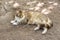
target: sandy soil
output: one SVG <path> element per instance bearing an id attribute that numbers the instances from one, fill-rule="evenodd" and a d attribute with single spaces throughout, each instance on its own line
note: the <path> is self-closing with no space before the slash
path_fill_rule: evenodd
<path id="1" fill-rule="evenodd" d="M 6 14 L 4 10 L 3 13 L 0 13 L 0 40 L 60 40 L 60 5 L 54 8 L 51 13 L 48 15 L 51 19 L 53 21 L 53 27 L 50 30 L 48 30 L 47 34 L 44 35 L 41 34 L 41 30 L 38 31 L 36 32 L 33 29 L 37 26 L 34 26 L 34 25 L 27 25 L 25 24 L 26 25 L 22 24 L 22 25 L 13 26 L 12 24 L 10 24 L 10 22 L 13 18 L 14 13 L 8 12 Z M 24 3 L 27 2 L 27 0 L 17 0 L 17 2 L 19 2 L 20 4 L 23 4 Z M 54 1 L 58 2 L 60 4 L 60 0 L 53 0 Z M 3 2 L 7 1 L 7 0 L 3 0 Z M 46 3 L 48 0 L 45 1 Z M 31 0 L 28 0 L 28 1 L 31 1 Z M 24 7 L 23 5 L 22 7 Z M 43 0 L 44 1 L 44 0 Z M 52 0 L 51 0 L 52 1 Z"/>

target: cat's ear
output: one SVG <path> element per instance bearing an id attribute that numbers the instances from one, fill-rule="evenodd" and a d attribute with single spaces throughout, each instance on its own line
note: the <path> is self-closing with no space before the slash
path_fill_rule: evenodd
<path id="1" fill-rule="evenodd" d="M 22 13 L 22 11 L 20 10 L 15 11 L 18 13 Z"/>
<path id="2" fill-rule="evenodd" d="M 20 10 L 19 13 L 22 13 L 24 11 Z"/>

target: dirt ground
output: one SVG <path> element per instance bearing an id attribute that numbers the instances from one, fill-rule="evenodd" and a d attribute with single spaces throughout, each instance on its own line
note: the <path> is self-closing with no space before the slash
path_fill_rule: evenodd
<path id="1" fill-rule="evenodd" d="M 41 30 L 40 30 L 36 32 L 33 30 L 35 27 L 34 25 L 28 25 L 24 24 L 26 25 L 23 24 L 15 26 L 13 26 L 10 22 L 13 18 L 14 13 L 9 12 L 5 13 L 3 10 L 3 13 L 0 13 L 0 40 L 60 40 L 60 0 L 51 0 L 49 1 L 54 1 L 59 3 L 59 5 L 54 8 L 50 14 L 47 15 L 51 18 L 51 19 L 53 22 L 53 27 L 49 30 L 48 31 L 45 35 L 43 35 L 41 34 Z M 33 1 L 31 0 L 17 0 L 17 2 L 19 2 L 21 4 L 26 3 L 28 1 Z M 45 1 L 46 2 L 50 0 L 42 0 L 42 2 Z M 3 2 L 10 1 L 8 0 L 3 0 Z M 37 0 L 39 1 L 41 0 Z M 24 7 L 23 5 L 22 7 Z"/>

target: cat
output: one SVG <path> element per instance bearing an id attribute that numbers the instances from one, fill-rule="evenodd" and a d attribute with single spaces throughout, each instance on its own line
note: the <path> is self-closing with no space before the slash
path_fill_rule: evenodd
<path id="1" fill-rule="evenodd" d="M 31 11 L 19 10 L 18 10 L 15 16 L 15 19 L 10 22 L 14 25 L 17 25 L 22 22 L 24 21 L 28 24 L 36 24 L 37 26 L 38 27 L 34 28 L 35 31 L 40 29 L 41 27 L 43 29 L 42 34 L 46 34 L 46 32 L 47 32 L 49 28 L 51 28 L 53 24 L 52 20 L 49 20 L 51 19 L 47 16 L 39 12 Z"/>

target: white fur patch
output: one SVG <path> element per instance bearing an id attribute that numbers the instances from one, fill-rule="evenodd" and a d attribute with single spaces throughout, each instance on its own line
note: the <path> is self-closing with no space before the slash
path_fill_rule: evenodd
<path id="1" fill-rule="evenodd" d="M 14 25 L 18 25 L 18 22 L 13 22 L 15 23 L 11 23 Z"/>
<path id="2" fill-rule="evenodd" d="M 20 21 L 21 18 L 20 18 L 16 16 L 15 15 L 15 19 L 17 22 L 21 22 Z"/>
<path id="3" fill-rule="evenodd" d="M 40 12 L 44 14 L 49 14 L 51 11 L 45 8 Z"/>
<path id="4" fill-rule="evenodd" d="M 17 23 L 16 20 L 13 20 L 9 23 L 12 23 L 14 25 L 18 25 L 18 21 Z"/>
<path id="5" fill-rule="evenodd" d="M 33 29 L 35 30 L 35 31 L 39 29 L 41 27 L 37 27 Z"/>
<path id="6" fill-rule="evenodd" d="M 14 20 L 13 20 L 9 23 L 14 23 L 16 21 Z"/>
<path id="7" fill-rule="evenodd" d="M 15 19 L 10 22 L 14 25 L 18 25 L 20 21 L 20 18 L 16 16 L 15 15 Z"/>
<path id="8" fill-rule="evenodd" d="M 44 28 L 43 32 L 42 33 L 42 34 L 46 34 L 47 30 L 47 28 Z"/>
<path id="9" fill-rule="evenodd" d="M 25 16 L 21 18 L 20 18 L 16 16 L 15 15 L 15 19 L 10 22 L 14 25 L 18 25 L 20 21 L 21 22 L 23 19 L 24 21 Z"/>

